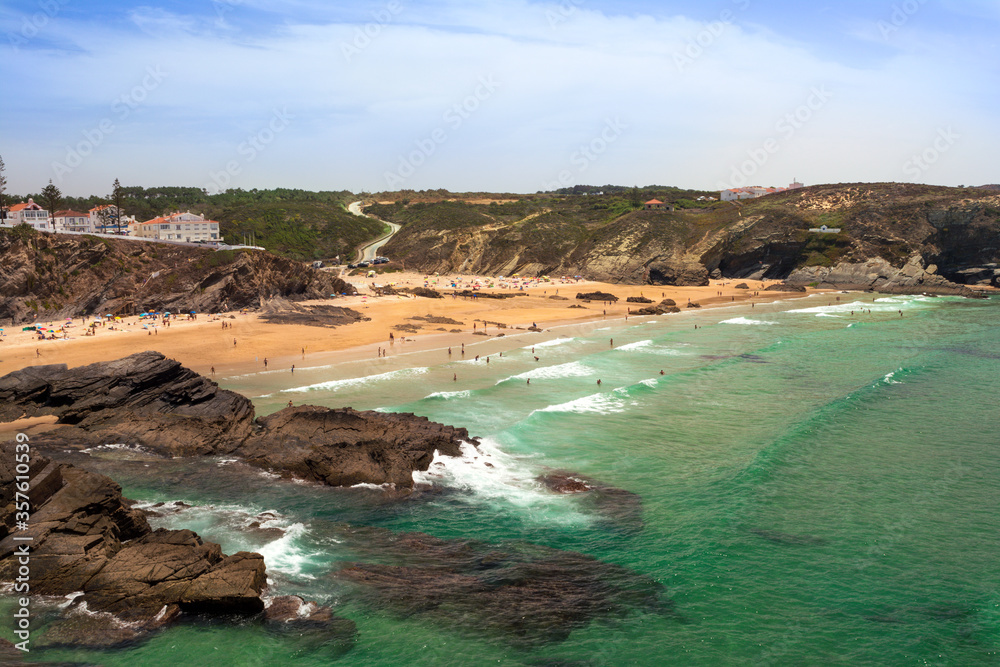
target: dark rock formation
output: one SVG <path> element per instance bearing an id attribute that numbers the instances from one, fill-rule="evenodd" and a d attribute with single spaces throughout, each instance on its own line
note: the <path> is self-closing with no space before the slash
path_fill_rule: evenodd
<path id="1" fill-rule="evenodd" d="M 690 302 L 685 306 L 688 308 L 696 309 L 702 307 L 700 303 L 698 302 Z"/>
<path id="2" fill-rule="evenodd" d="M 427 470 L 436 451 L 449 456 L 459 456 L 461 441 L 475 442 L 465 429 L 444 426 L 410 414 L 359 412 L 349 408 L 332 409 L 300 405 L 256 420 L 262 429 L 234 452 L 253 465 L 278 471 L 285 475 L 335 486 L 349 486 L 361 483 L 384 484 L 411 487 L 413 470 Z"/>
<path id="3" fill-rule="evenodd" d="M 260 554 L 242 552 L 226 557 L 217 544 L 205 542 L 192 531 L 151 531 L 143 513 L 128 506 L 118 485 L 106 477 L 55 462 L 34 452 L 30 466 L 32 517 L 28 530 L 15 532 L 15 442 L 0 443 L 0 581 L 12 582 L 17 575 L 20 543 L 14 537 L 31 537 L 31 593 L 37 595 L 63 596 L 82 591 L 71 606 L 70 613 L 46 630 L 47 644 L 110 645 L 131 641 L 174 620 L 183 611 L 212 614 L 254 614 L 264 609 L 260 594 L 265 584 L 265 566 Z M 109 616 L 73 613 L 85 603 L 89 612 L 107 612 Z"/>
<path id="4" fill-rule="evenodd" d="M 578 293 L 576 296 L 577 299 L 606 302 L 616 302 L 620 299 L 613 294 L 596 291 L 598 292 L 582 293 Z"/>
<path id="5" fill-rule="evenodd" d="M 533 545 L 499 548 L 470 541 L 444 540 L 421 534 L 386 536 L 374 530 L 369 533 L 372 553 L 380 562 L 350 564 L 336 574 L 339 579 L 355 583 L 362 600 L 405 616 L 422 615 L 442 624 L 501 639 L 521 647 L 565 640 L 574 629 L 583 628 L 596 619 L 620 617 L 634 612 L 671 613 L 671 602 L 662 599 L 663 587 L 646 576 L 579 554 Z"/>
<path id="6" fill-rule="evenodd" d="M 477 298 L 502 299 L 513 298 L 519 296 L 526 296 L 526 292 L 493 293 L 464 289 L 466 290 L 456 291 L 452 293 L 457 297 Z"/>
<path id="7" fill-rule="evenodd" d="M 806 292 L 806 287 L 799 285 L 795 285 L 784 283 L 769 285 L 764 291 L 791 292 Z"/>
<path id="8" fill-rule="evenodd" d="M 333 485 L 367 483 L 411 487 L 413 470 L 427 470 L 436 449 L 446 455 L 459 455 L 461 442 L 479 443 L 464 430 L 442 425 L 411 415 L 310 407 L 289 408 L 255 421 L 253 405 L 246 397 L 219 388 L 214 382 L 155 352 L 144 352 L 123 359 L 70 369 L 63 365 L 31 367 L 0 377 L 0 421 L 11 421 L 22 416 L 55 415 L 62 427 L 33 437 L 34 445 L 51 449 L 75 449 L 114 443 L 138 445 L 164 456 L 182 456 L 223 454 L 243 457 L 248 463 L 289 475 Z"/>
<path id="9" fill-rule="evenodd" d="M 633 315 L 660 315 L 672 313 L 677 313 L 681 312 L 679 308 L 676 305 L 674 300 L 668 298 L 663 300 L 658 304 L 654 306 L 649 306 L 632 312 Z"/>
<path id="10" fill-rule="evenodd" d="M 564 301 L 568 300 L 568 298 L 556 295 L 549 296 L 550 301 L 551 300 L 557 300 Z"/>
<path id="11" fill-rule="evenodd" d="M 626 532 L 636 532 L 642 530 L 643 525 L 641 497 L 631 492 L 610 486 L 580 474 L 563 471 L 553 471 L 537 478 L 540 483 L 554 492 L 562 494 L 579 494 L 585 497 L 584 507 L 599 516 L 603 525 L 611 529 Z"/>
<path id="12" fill-rule="evenodd" d="M 709 272 L 702 264 L 695 260 L 687 259 L 683 261 L 669 262 L 660 261 L 650 264 L 648 268 L 648 283 L 655 285 L 694 286 L 709 286 Z"/>
<path id="13" fill-rule="evenodd" d="M 746 289 L 746 290 L 750 289 L 748 284 L 746 283 L 740 283 L 736 285 L 735 284 L 735 289 Z"/>
<path id="14" fill-rule="evenodd" d="M 294 324 L 325 327 L 336 327 L 370 319 L 365 317 L 359 312 L 349 308 L 326 305 L 315 305 L 305 306 L 293 303 L 285 299 L 272 299 L 263 306 L 260 311 L 261 317 L 265 322 L 281 324 Z"/>
<path id="15" fill-rule="evenodd" d="M 887 293 L 904 293 L 925 292 L 966 296 L 974 296 L 974 292 L 967 286 L 956 284 L 937 274 L 934 266 L 926 267 L 921 255 L 915 255 L 900 268 L 896 268 L 883 258 L 875 258 L 859 263 L 839 263 L 832 267 L 811 267 L 796 270 L 787 277 L 786 283 L 797 286 L 813 284 L 825 289 L 869 290 Z"/>
<path id="16" fill-rule="evenodd" d="M 652 300 L 642 296 L 631 296 L 627 298 L 627 303 L 641 303 L 646 304 L 653 303 Z"/>
<path id="17" fill-rule="evenodd" d="M 398 291 L 409 292 L 415 296 L 427 298 L 438 299 L 444 298 L 441 293 L 433 289 L 425 287 L 414 287 L 416 288 L 402 289 Z"/>

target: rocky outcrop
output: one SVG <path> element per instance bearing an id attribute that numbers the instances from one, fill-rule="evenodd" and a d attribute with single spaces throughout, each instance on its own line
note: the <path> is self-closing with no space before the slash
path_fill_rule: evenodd
<path id="1" fill-rule="evenodd" d="M 143 352 L 119 360 L 70 369 L 63 365 L 31 367 L 0 377 L 0 421 L 45 415 L 56 415 L 59 428 L 34 437 L 34 445 L 52 449 L 78 449 L 115 443 L 137 445 L 164 456 L 235 455 L 254 465 L 290 476 L 331 485 L 388 484 L 412 488 L 412 472 L 427 469 L 436 451 L 453 456 L 460 455 L 461 442 L 478 443 L 466 430 L 438 424 L 414 415 L 296 406 L 256 420 L 250 399 L 227 390 L 156 352 Z"/>
<path id="2" fill-rule="evenodd" d="M 620 299 L 612 294 L 604 292 L 596 291 L 595 292 L 583 293 L 577 293 L 576 299 L 607 302 L 616 302 Z"/>
<path id="3" fill-rule="evenodd" d="M 807 291 L 805 286 L 801 285 L 794 285 L 786 283 L 777 283 L 766 287 L 764 291 L 785 292 L 797 292 L 801 293 Z"/>
<path id="4" fill-rule="evenodd" d="M 120 487 L 107 477 L 59 463 L 33 452 L 29 473 L 32 514 L 27 530 L 15 530 L 15 442 L 0 443 L 0 581 L 12 582 L 17 575 L 23 542 L 14 538 L 30 537 L 31 594 L 61 596 L 81 592 L 74 600 L 65 617 L 46 630 L 47 644 L 110 645 L 131 641 L 176 619 L 182 611 L 216 615 L 251 614 L 264 610 L 261 595 L 265 582 L 265 567 L 261 554 L 242 552 L 226 557 L 217 544 L 206 542 L 190 530 L 152 531 L 142 511 L 131 508 L 122 496 Z"/>
<path id="5" fill-rule="evenodd" d="M 648 267 L 648 282 L 653 285 L 692 286 L 709 286 L 709 271 L 700 262 L 690 259 L 674 261 L 658 261 L 651 263 Z"/>
<path id="6" fill-rule="evenodd" d="M 649 304 L 654 302 L 650 299 L 646 298 L 642 296 L 630 296 L 626 298 L 628 303 L 636 303 Z"/>
<path id="7" fill-rule="evenodd" d="M 359 312 L 349 308 L 326 305 L 303 305 L 292 302 L 284 298 L 276 298 L 268 301 L 261 307 L 259 312 L 262 320 L 269 323 L 284 324 L 294 324 L 310 326 L 335 327 L 370 320 Z"/>
<path id="8" fill-rule="evenodd" d="M 441 425 L 411 414 L 361 412 L 348 408 L 336 409 L 303 406 L 286 409 L 257 420 L 261 430 L 234 451 L 252 465 L 277 471 L 284 475 L 334 486 L 350 486 L 363 483 L 412 487 L 414 470 L 427 470 L 436 451 L 449 456 L 460 456 L 462 441 L 476 442 L 465 429 Z"/>
<path id="9" fill-rule="evenodd" d="M 668 298 L 663 300 L 658 304 L 654 306 L 650 306 L 630 312 L 634 315 L 659 315 L 682 312 L 676 305 L 674 300 Z"/>
<path id="10" fill-rule="evenodd" d="M 271 298 L 283 297 L 294 301 L 357 293 L 354 287 L 336 276 L 263 251 L 217 251 L 202 248 L 75 235 L 40 233 L 22 229 L 0 229 L 0 321 L 31 322 L 102 313 L 156 311 L 209 313 L 258 307 Z"/>
<path id="11" fill-rule="evenodd" d="M 885 259 L 875 258 L 859 263 L 840 263 L 832 267 L 809 267 L 793 271 L 786 280 L 787 284 L 800 286 L 812 284 L 824 289 L 868 290 L 886 293 L 908 293 L 921 292 L 967 296 L 974 296 L 974 292 L 967 286 L 956 284 L 935 273 L 936 267 L 925 267 L 922 257 L 918 253 L 900 268 L 894 267 Z"/>

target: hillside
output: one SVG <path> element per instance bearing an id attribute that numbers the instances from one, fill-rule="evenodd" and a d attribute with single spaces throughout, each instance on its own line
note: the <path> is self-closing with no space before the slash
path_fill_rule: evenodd
<path id="1" fill-rule="evenodd" d="M 275 296 L 298 300 L 329 297 L 333 293 L 354 292 L 353 287 L 328 273 L 314 270 L 301 263 L 260 251 L 220 251 L 174 245 L 35 232 L 23 226 L 15 229 L 0 229 L 0 322 L 14 325 L 101 313 L 156 311 L 186 312 L 215 312 L 258 307 Z"/>
<path id="2" fill-rule="evenodd" d="M 605 281 L 664 284 L 704 284 L 709 277 L 787 279 L 793 282 L 848 284 L 853 287 L 910 281 L 909 287 L 948 291 L 947 281 L 971 285 L 997 285 L 1000 256 L 1000 194 L 977 188 L 952 188 L 904 184 L 841 184 L 814 186 L 737 203 L 711 202 L 673 212 L 633 210 L 633 203 L 619 196 L 587 196 L 529 195 L 508 203 L 479 204 L 456 202 L 374 205 L 365 210 L 404 227 L 383 250 L 385 254 L 423 271 L 582 275 Z M 826 225 L 840 233 L 813 233 L 808 230 Z M 906 281 L 893 273 L 906 268 Z"/>

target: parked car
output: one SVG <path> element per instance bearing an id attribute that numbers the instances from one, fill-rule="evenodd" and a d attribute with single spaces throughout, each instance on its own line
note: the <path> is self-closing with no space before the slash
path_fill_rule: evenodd
<path id="1" fill-rule="evenodd" d="M 358 265 L 353 263 L 352 264 L 348 264 L 347 268 L 349 269 L 353 269 L 358 268 Z"/>
<path id="2" fill-rule="evenodd" d="M 368 261 L 363 261 L 358 263 L 357 267 L 360 268 L 366 268 L 370 266 L 372 262 Z"/>

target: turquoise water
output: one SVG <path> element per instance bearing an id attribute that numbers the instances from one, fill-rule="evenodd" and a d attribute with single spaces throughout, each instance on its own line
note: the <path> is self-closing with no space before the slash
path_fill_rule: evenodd
<path id="1" fill-rule="evenodd" d="M 112 665 L 440 665 L 718 665 L 723 664 L 1000 665 L 1000 404 L 996 399 L 1000 361 L 1000 300 L 846 295 L 818 296 L 763 306 L 717 309 L 650 320 L 571 326 L 543 334 L 467 345 L 464 361 L 458 351 L 404 352 L 388 359 L 223 379 L 222 385 L 251 395 L 263 414 L 288 402 L 410 412 L 467 428 L 484 442 L 464 459 L 441 459 L 418 479 L 444 491 L 397 499 L 375 489 L 332 489 L 279 481 L 224 460 L 153 462 L 131 452 L 96 452 L 92 464 L 121 482 L 127 495 L 147 503 L 182 500 L 191 505 L 157 520 L 156 525 L 192 528 L 230 552 L 247 548 L 265 553 L 273 594 L 294 593 L 329 605 L 359 626 L 354 647 L 270 633 L 253 626 L 183 624 L 132 648 L 101 652 L 50 650 L 31 657 Z M 573 630 L 565 640 L 524 646 L 484 627 L 376 605 L 330 574 L 346 562 L 385 560 L 386 537 L 411 530 L 449 539 L 473 539 L 498 548 L 525 548 L 526 543 L 583 553 L 657 580 L 673 605 L 669 614 L 641 608 Z M 595 503 L 593 497 L 554 494 L 536 480 L 550 471 L 569 471 L 629 492 L 642 506 Z M 266 510 L 265 529 L 249 527 Z"/>

